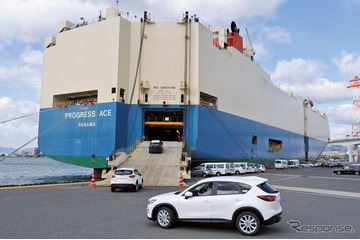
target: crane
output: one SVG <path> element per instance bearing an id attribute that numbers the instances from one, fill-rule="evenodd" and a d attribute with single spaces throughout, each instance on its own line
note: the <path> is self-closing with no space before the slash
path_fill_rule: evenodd
<path id="1" fill-rule="evenodd" d="M 248 32 L 247 28 L 245 28 L 247 36 L 248 42 L 247 46 L 243 49 L 246 51 L 246 57 L 250 59 L 252 61 L 254 61 L 254 58 L 255 52 L 251 42 L 250 36 Z"/>

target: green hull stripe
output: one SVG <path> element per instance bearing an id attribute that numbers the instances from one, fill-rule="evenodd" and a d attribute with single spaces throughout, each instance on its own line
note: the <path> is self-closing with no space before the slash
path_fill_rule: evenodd
<path id="1" fill-rule="evenodd" d="M 46 157 L 48 157 L 57 161 L 63 162 L 64 163 L 76 165 L 84 167 L 93 168 L 109 168 L 109 166 L 107 164 L 106 157 L 98 157 L 92 158 L 90 155 L 89 157 L 85 156 L 58 156 L 50 155 Z"/>

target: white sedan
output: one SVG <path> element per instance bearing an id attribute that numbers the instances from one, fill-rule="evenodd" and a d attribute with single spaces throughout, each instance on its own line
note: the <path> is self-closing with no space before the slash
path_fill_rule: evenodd
<path id="1" fill-rule="evenodd" d="M 144 188 L 143 187 L 143 182 L 144 184 L 143 178 L 141 174 L 137 169 L 133 168 L 119 168 L 118 170 L 117 168 L 111 178 L 111 190 L 113 193 L 117 189 L 131 188 L 136 192 L 140 189 Z"/>
<path id="2" fill-rule="evenodd" d="M 314 167 L 314 165 L 313 164 L 308 162 L 305 162 L 300 164 L 302 167 Z"/>

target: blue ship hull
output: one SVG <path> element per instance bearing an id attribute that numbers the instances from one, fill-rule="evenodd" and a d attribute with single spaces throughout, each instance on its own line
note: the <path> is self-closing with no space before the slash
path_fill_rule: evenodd
<path id="1" fill-rule="evenodd" d="M 106 158 L 117 151 L 130 152 L 135 146 L 136 142 L 144 140 L 144 112 L 151 110 L 171 110 L 182 111 L 184 116 L 183 135 L 186 145 L 185 149 L 192 158 L 192 161 L 245 161 L 260 162 L 273 167 L 273 160 L 277 158 L 283 158 L 287 159 L 294 158 L 302 160 L 309 158 L 318 158 L 326 146 L 325 142 L 261 123 L 200 105 L 193 105 L 189 106 L 179 105 L 132 105 L 116 102 L 109 103 L 98 103 L 94 105 L 68 106 L 70 107 L 41 109 L 39 129 L 39 146 L 42 153 L 56 160 L 72 164 L 94 168 L 108 168 Z M 282 141 L 281 149 L 275 150 L 269 147 L 269 139 L 276 139 Z M 252 141 L 256 135 L 256 142 Z"/>

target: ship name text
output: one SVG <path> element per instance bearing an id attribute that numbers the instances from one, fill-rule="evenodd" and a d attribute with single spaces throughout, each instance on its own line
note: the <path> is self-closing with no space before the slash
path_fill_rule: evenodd
<path id="1" fill-rule="evenodd" d="M 73 119 L 88 118 L 92 118 L 97 116 L 97 112 L 94 110 L 92 111 L 87 111 L 73 112 L 65 113 L 65 119 Z M 110 109 L 106 109 L 108 110 L 101 110 L 98 115 L 98 117 L 111 117 L 112 115 L 112 110 Z"/>

